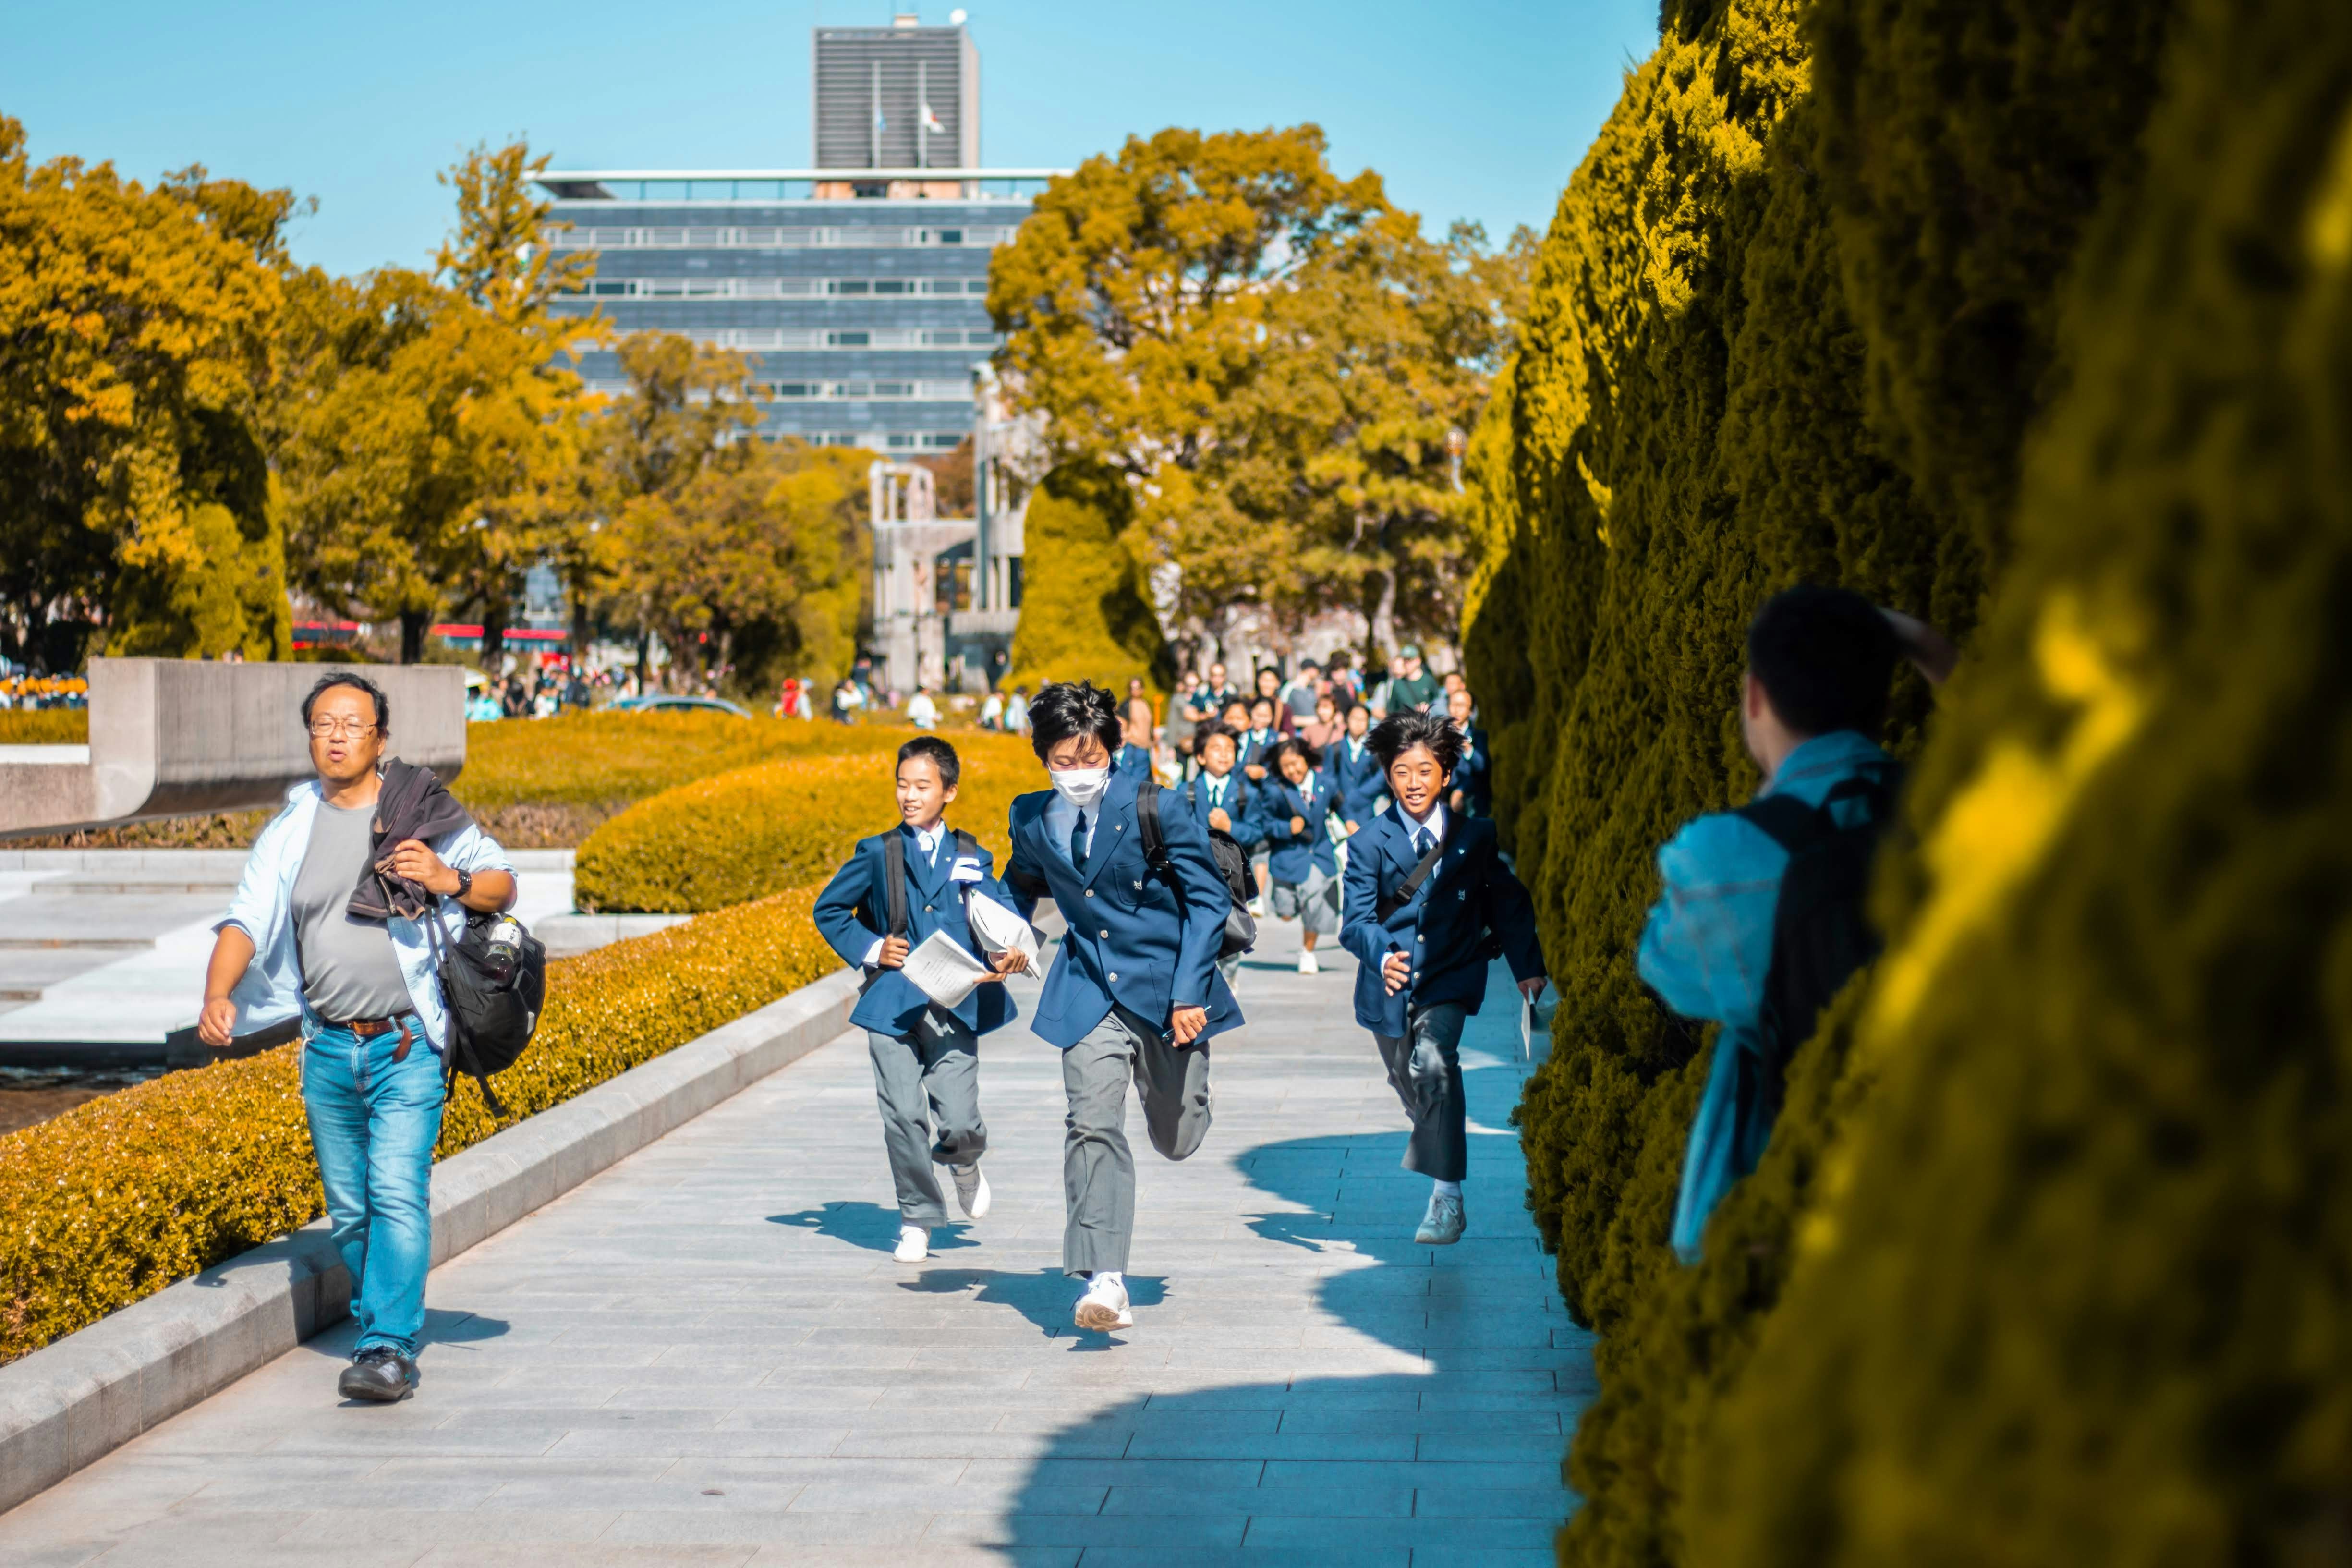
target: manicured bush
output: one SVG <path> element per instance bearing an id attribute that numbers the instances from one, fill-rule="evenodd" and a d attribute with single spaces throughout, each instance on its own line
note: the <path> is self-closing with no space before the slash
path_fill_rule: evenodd
<path id="1" fill-rule="evenodd" d="M 0 1140 L 0 1363 L 16 1358 L 212 1264 L 317 1217 L 324 1205 L 299 1092 L 297 1045 L 128 1088 Z M 809 923 L 814 890 L 802 889 L 699 918 L 667 931 L 550 964 L 549 999 L 532 1048 L 496 1083 L 509 1122 L 492 1119 L 471 1080 L 461 1080 L 446 1113 L 439 1153 L 444 1157 L 818 978 L 839 965 Z"/>
<path id="2" fill-rule="evenodd" d="M 1173 688 L 1172 661 L 1137 562 L 1119 537 L 1132 517 L 1124 480 L 1108 470 L 1072 463 L 1048 472 L 1029 500 L 1023 531 L 1026 549 L 1021 612 L 1003 686 L 1088 679 L 1123 695 L 1131 678 L 1139 677 L 1160 693 Z"/>
<path id="3" fill-rule="evenodd" d="M 861 839 L 898 822 L 891 757 L 868 755 L 791 759 L 738 770 L 681 786 L 633 806 L 603 826 L 579 848 L 575 868 L 575 896 L 582 909 L 685 912 L 720 908 L 788 888 L 823 882 Z M 962 766 L 958 802 L 948 812 L 950 825 L 971 832 L 1004 862 L 1008 808 L 1013 795 L 1045 786 L 1034 752 L 1021 737 L 967 731 L 953 737 Z"/>
<path id="4" fill-rule="evenodd" d="M 2188 4 L 2147 131 L 2145 187 L 2105 219 L 2063 322 L 2071 384 L 2035 440 L 2013 526 L 2016 553 L 1970 683 L 1921 761 L 1924 895 L 1880 969 L 1853 1049 L 1880 1085 L 1831 1148 L 1784 1292 L 1705 1447 L 1683 1515 L 1690 1561 L 1735 1568 L 1866 1565 L 2317 1563 L 2344 1558 L 2352 1390 L 2352 1105 L 2344 1081 L 2352 1053 L 2352 782 L 2343 741 L 2352 722 L 2352 19 L 2341 5 Z"/>
<path id="5" fill-rule="evenodd" d="M 49 708 L 42 709 L 0 710 L 0 745 L 43 744 L 88 744 L 88 714 L 86 709 Z"/>

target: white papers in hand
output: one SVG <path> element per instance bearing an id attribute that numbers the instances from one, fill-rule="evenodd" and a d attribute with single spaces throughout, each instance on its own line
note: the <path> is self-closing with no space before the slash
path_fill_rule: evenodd
<path id="1" fill-rule="evenodd" d="M 992 973 L 989 968 L 942 931 L 937 931 L 913 948 L 903 963 L 902 973 L 937 1005 L 949 1009 L 960 1005 L 981 981 Z"/>
<path id="2" fill-rule="evenodd" d="M 967 895 L 966 909 L 969 923 L 978 945 L 992 955 L 1018 951 L 1034 967 L 1040 947 L 1039 932 L 1014 910 L 983 894 L 974 893 Z"/>

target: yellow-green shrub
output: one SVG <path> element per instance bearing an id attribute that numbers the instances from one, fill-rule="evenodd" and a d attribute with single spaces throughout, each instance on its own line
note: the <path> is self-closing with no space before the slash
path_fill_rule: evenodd
<path id="1" fill-rule="evenodd" d="M 0 745 L 43 744 L 88 744 L 89 735 L 87 709 L 49 708 L 0 710 Z"/>
<path id="2" fill-rule="evenodd" d="M 299 1089 L 296 1045 L 131 1087 L 0 1140 L 0 1363 L 14 1359 L 212 1264 L 317 1217 L 324 1205 Z M 809 922 L 814 892 L 805 889 L 702 917 L 666 931 L 550 964 L 549 999 L 531 1050 L 495 1085 L 510 1115 L 504 1124 L 493 1120 L 470 1079 L 458 1083 L 437 1152 L 444 1157 L 820 977 L 838 965 Z"/>
<path id="3" fill-rule="evenodd" d="M 897 823 L 893 765 L 887 756 L 796 758 L 738 770 L 681 786 L 630 808 L 598 828 L 578 850 L 574 896 L 583 909 L 685 912 L 720 908 L 786 888 L 823 882 L 848 856 L 858 840 Z M 950 825 L 971 832 L 996 854 L 1000 868 L 1007 853 L 1006 818 L 1013 796 L 1045 785 L 1034 752 L 1021 737 L 968 731 L 954 738 L 962 767 L 958 801 L 948 812 Z"/>

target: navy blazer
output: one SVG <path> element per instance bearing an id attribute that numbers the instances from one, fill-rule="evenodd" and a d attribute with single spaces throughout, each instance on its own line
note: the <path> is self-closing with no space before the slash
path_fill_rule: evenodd
<path id="1" fill-rule="evenodd" d="M 1113 764 L 1114 772 L 1141 781 L 1150 780 L 1153 776 L 1152 753 L 1149 748 L 1122 743 L 1115 756 Z"/>
<path id="2" fill-rule="evenodd" d="M 1265 838 L 1264 786 L 1252 784 L 1236 766 L 1227 776 L 1227 800 L 1224 807 L 1232 825 L 1229 836 L 1246 850 Z M 1212 807 L 1209 796 L 1211 776 L 1204 772 L 1170 793 L 1186 805 L 1197 824 L 1206 832 Z"/>
<path id="3" fill-rule="evenodd" d="M 1308 880 L 1310 868 L 1320 868 L 1329 878 L 1339 875 L 1336 847 L 1325 823 L 1339 812 L 1337 796 L 1328 778 L 1310 774 L 1316 795 L 1311 805 L 1289 781 L 1270 774 L 1263 795 L 1263 828 L 1269 849 L 1269 871 L 1274 881 L 1301 886 Z M 1289 826 L 1294 818 L 1304 819 L 1303 831 L 1293 835 Z"/>
<path id="4" fill-rule="evenodd" d="M 1264 740 L 1253 739 L 1258 731 L 1244 730 L 1237 737 L 1237 773 L 1254 764 L 1267 767 L 1267 783 L 1276 776 L 1265 755 L 1283 736 L 1278 727 L 1266 732 Z"/>
<path id="5" fill-rule="evenodd" d="M 1340 942 L 1360 961 L 1354 995 L 1358 1023 L 1377 1033 L 1399 1038 L 1406 1034 L 1409 1014 L 1444 1003 L 1459 1003 L 1474 1013 L 1483 1005 L 1491 948 L 1498 944 L 1515 979 L 1523 982 L 1545 973 L 1531 900 L 1522 884 L 1500 858 L 1494 823 L 1449 811 L 1443 858 L 1410 901 L 1381 921 L 1378 900 L 1400 887 L 1420 858 L 1412 847 L 1412 831 L 1399 807 L 1380 812 L 1349 843 Z M 1380 971 L 1391 952 L 1405 952 L 1415 963 L 1406 988 L 1390 995 Z"/>
<path id="6" fill-rule="evenodd" d="M 1043 819 L 1053 791 L 1019 795 L 1009 812 L 1013 849 L 1005 879 L 1021 914 L 1033 914 L 1041 881 L 1069 925 L 1039 999 L 1032 1027 L 1042 1038 L 1064 1050 L 1076 1044 L 1107 1017 L 1114 1002 L 1164 1029 L 1175 1006 L 1205 1006 L 1209 1017 L 1202 1039 L 1238 1026 L 1244 1019 L 1215 962 L 1224 931 L 1231 895 L 1210 854 L 1206 834 L 1170 791 L 1160 795 L 1163 844 L 1183 896 L 1147 866 L 1136 818 L 1137 783 L 1115 773 L 1097 807 L 1087 870 L 1081 877 L 1062 848 L 1049 845 Z"/>
<path id="7" fill-rule="evenodd" d="M 851 967 L 861 966 L 875 939 L 887 934 L 887 909 L 886 833 L 860 840 L 851 857 L 824 888 L 814 906 L 814 919 L 821 935 Z M 992 874 L 975 883 L 957 884 L 949 879 L 956 854 L 952 831 L 942 837 L 938 864 L 926 859 L 911 828 L 903 826 L 889 831 L 905 835 L 908 884 L 908 942 L 915 946 L 940 929 L 977 957 L 986 958 L 973 940 L 964 911 L 964 887 L 1012 907 L 1014 900 Z M 913 1029 L 930 999 L 898 969 L 875 969 L 866 976 L 851 1023 L 883 1034 L 902 1035 Z M 952 1011 L 967 1026 L 983 1035 L 1016 1018 L 1018 1011 L 1002 982 L 984 982 Z M 982 846 L 977 854 L 983 873 L 991 871 L 992 853 Z"/>
<path id="8" fill-rule="evenodd" d="M 1385 775 L 1368 742 L 1363 746 L 1360 757 L 1350 763 L 1348 742 L 1344 737 L 1327 750 L 1323 769 L 1332 784 L 1343 819 L 1367 827 L 1386 788 Z"/>

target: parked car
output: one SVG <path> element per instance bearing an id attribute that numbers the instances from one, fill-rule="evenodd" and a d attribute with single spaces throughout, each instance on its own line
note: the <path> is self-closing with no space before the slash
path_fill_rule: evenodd
<path id="1" fill-rule="evenodd" d="M 613 705 L 615 709 L 634 712 L 669 711 L 701 710 L 716 710 L 743 718 L 751 717 L 748 710 L 736 703 L 722 699 L 680 694 L 657 694 L 650 696 L 625 700 Z"/>

